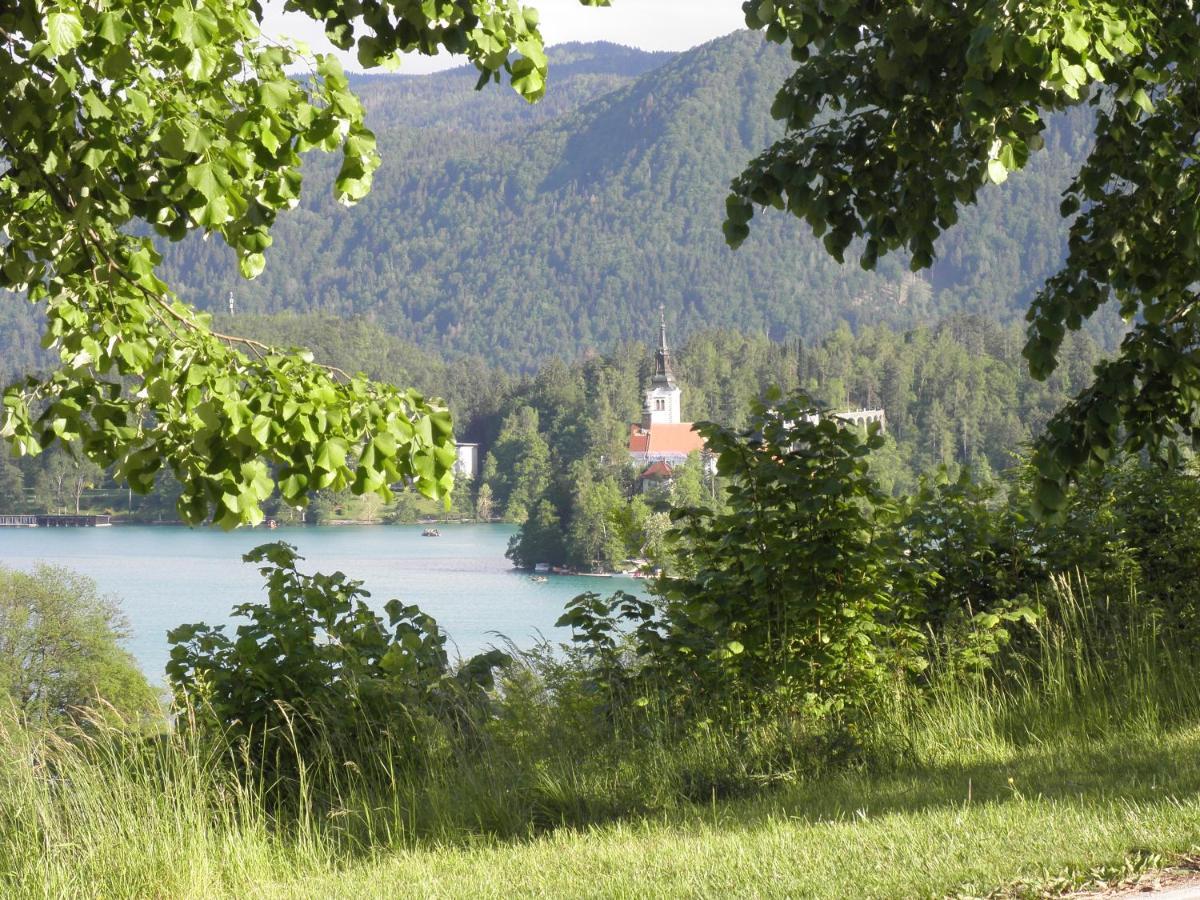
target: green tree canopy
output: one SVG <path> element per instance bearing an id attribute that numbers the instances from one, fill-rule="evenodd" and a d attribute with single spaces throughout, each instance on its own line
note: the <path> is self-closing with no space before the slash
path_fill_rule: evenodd
<path id="1" fill-rule="evenodd" d="M 124 715 L 154 714 L 158 708 L 158 699 L 131 655 L 120 645 L 128 627 L 118 608 L 98 594 L 93 581 L 57 567 L 40 566 L 29 574 L 0 567 L 0 697 L 9 699 L 26 717 L 51 722 L 74 718 L 89 709 L 97 710 L 101 701 Z"/>
<path id="2" fill-rule="evenodd" d="M 494 505 L 499 507 L 507 519 L 520 522 L 524 520 L 550 481 L 551 473 L 550 447 L 541 432 L 538 411 L 530 406 L 522 406 L 504 419 L 500 433 L 484 464 L 484 478 L 492 487 Z"/>
<path id="3" fill-rule="evenodd" d="M 1061 213 L 1071 223 L 1068 258 L 1032 302 L 1025 355 L 1033 375 L 1045 379 L 1057 366 L 1064 338 L 1113 298 L 1133 326 L 1116 357 L 1096 367 L 1094 381 L 1052 420 L 1039 447 L 1037 505 L 1051 513 L 1064 507 L 1067 483 L 1086 467 L 1103 465 L 1118 445 L 1164 449 L 1171 455 L 1180 430 L 1200 446 L 1200 338 L 1197 135 L 1200 123 L 1200 21 L 1191 2 L 984 2 L 825 3 L 812 0 L 765 0 L 745 5 L 748 23 L 790 47 L 799 67 L 778 92 L 772 111 L 788 132 L 736 178 L 727 205 L 726 236 L 735 246 L 746 237 L 755 206 L 772 205 L 807 221 L 837 259 L 853 246 L 867 269 L 888 251 L 907 250 L 914 270 L 931 265 L 936 240 L 988 182 L 1002 182 L 1041 148 L 1048 118 L 1071 106 L 1090 104 L 1094 123 L 1094 147 L 1065 193 Z"/>
<path id="4" fill-rule="evenodd" d="M 94 463 L 112 465 L 134 490 L 148 491 L 165 461 L 183 486 L 178 511 L 190 522 L 212 517 L 224 527 L 261 520 L 261 504 L 276 490 L 297 505 L 312 489 L 350 489 L 390 496 L 389 485 L 405 477 L 433 497 L 449 490 L 454 456 L 449 415 L 443 406 L 419 395 L 316 364 L 311 356 L 216 332 L 209 319 L 179 301 L 155 274 L 159 259 L 146 229 L 175 241 L 197 229 L 234 247 L 245 278 L 262 272 L 276 214 L 297 204 L 301 186 L 300 155 L 311 149 L 342 152 L 334 194 L 347 206 L 367 195 L 379 158 L 359 104 L 333 55 L 307 57 L 260 34 L 261 4 L 254 0 L 97 0 L 90 3 L 19 0 L 0 9 L 0 155 L 0 217 L 5 233 L 0 286 L 27 294 L 47 314 L 46 342 L 59 354 L 60 368 L 44 379 L 29 379 L 6 390 L 0 432 L 23 454 L 36 453 L 56 441 L 77 442 Z M 544 92 L 546 61 L 534 11 L 486 0 L 369 1 L 289 0 L 285 5 L 321 21 L 336 47 L 355 47 L 364 66 L 387 64 L 406 52 L 463 54 L 480 70 L 482 84 L 506 71 L 516 92 L 533 101 Z M 311 78 L 288 78 L 285 67 L 308 61 Z"/>
<path id="5" fill-rule="evenodd" d="M 538 563 L 561 559 L 565 557 L 564 539 L 561 520 L 552 501 L 542 499 L 531 511 L 521 530 L 510 539 L 506 555 L 517 566 L 523 568 L 534 568 Z"/>

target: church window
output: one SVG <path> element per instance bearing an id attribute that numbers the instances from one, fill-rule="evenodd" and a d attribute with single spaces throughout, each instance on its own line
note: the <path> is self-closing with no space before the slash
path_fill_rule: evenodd
<path id="1" fill-rule="evenodd" d="M 665 399 L 661 398 L 656 398 L 656 411 L 665 411 Z"/>

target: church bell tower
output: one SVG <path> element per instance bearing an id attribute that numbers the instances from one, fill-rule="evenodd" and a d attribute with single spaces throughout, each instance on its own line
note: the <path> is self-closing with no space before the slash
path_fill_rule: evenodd
<path id="1" fill-rule="evenodd" d="M 676 382 L 671 368 L 670 353 L 666 340 L 665 308 L 660 306 L 660 322 L 659 345 L 655 353 L 655 371 L 651 380 L 650 389 L 646 392 L 643 413 L 643 427 L 649 429 L 654 423 L 675 424 L 681 423 L 681 391 Z"/>

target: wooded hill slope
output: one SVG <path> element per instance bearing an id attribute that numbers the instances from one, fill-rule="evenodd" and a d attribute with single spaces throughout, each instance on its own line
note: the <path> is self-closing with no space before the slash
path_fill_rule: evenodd
<path id="1" fill-rule="evenodd" d="M 836 264 L 802 224 L 769 214 L 737 253 L 727 249 L 719 229 L 729 180 L 779 132 L 768 112 L 775 89 L 794 68 L 783 52 L 754 33 L 738 32 L 676 56 L 645 53 L 608 44 L 563 45 L 552 54 L 553 82 L 546 102 L 533 108 L 493 87 L 475 94 L 473 74 L 460 70 L 413 78 L 375 77 L 358 79 L 384 159 L 371 197 L 350 211 L 335 205 L 329 186 L 336 160 L 313 158 L 301 207 L 281 219 L 265 273 L 254 283 L 241 282 L 227 248 L 193 239 L 167 249 L 167 277 L 190 302 L 222 309 L 230 289 L 244 312 L 297 311 L 368 317 L 397 335 L 445 354 L 478 353 L 509 369 L 651 336 L 659 304 L 666 304 L 676 339 L 701 329 L 721 328 L 811 342 L 840 324 L 904 327 L 964 310 L 1008 321 L 1021 314 L 1040 282 L 1060 258 L 1064 244 L 1057 197 L 1087 147 L 1084 115 L 1055 122 L 1047 136 L 1048 150 L 1003 186 L 992 188 L 941 243 L 936 268 L 916 278 L 902 257 L 884 259 L 875 273 Z"/>

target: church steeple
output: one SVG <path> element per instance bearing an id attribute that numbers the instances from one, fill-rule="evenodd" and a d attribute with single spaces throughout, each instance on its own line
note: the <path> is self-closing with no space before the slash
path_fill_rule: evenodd
<path id="1" fill-rule="evenodd" d="M 650 428 L 653 423 L 675 424 L 681 422 L 681 391 L 676 382 L 671 367 L 670 351 L 667 343 L 665 319 L 665 308 L 660 305 L 659 345 L 655 352 L 655 370 L 651 380 L 650 388 L 646 393 L 646 400 L 643 412 L 643 428 Z"/>
<path id="2" fill-rule="evenodd" d="M 655 372 L 651 382 L 655 385 L 665 385 L 670 388 L 674 389 L 676 385 L 670 362 L 670 352 L 667 344 L 665 318 L 665 307 L 660 305 L 660 333 L 659 346 L 655 353 Z"/>

